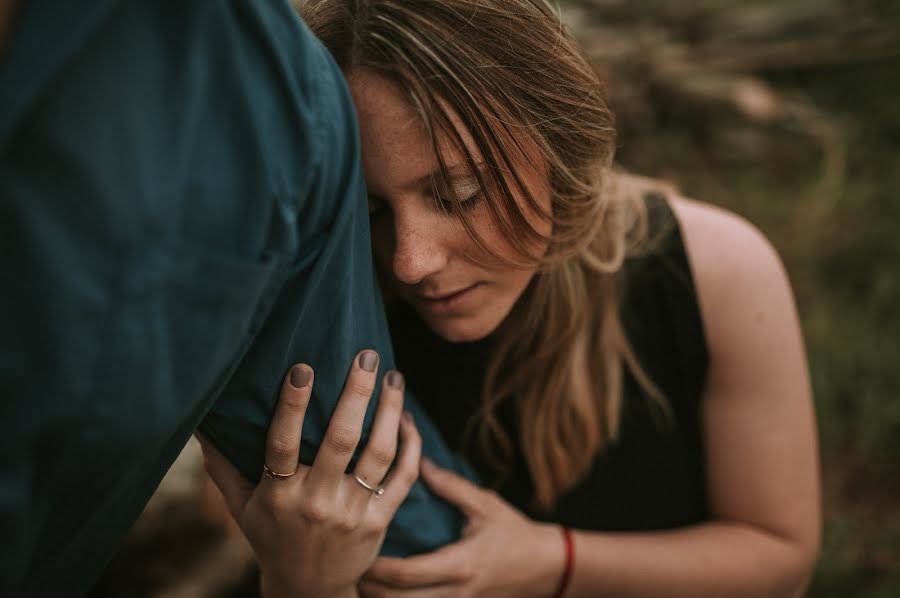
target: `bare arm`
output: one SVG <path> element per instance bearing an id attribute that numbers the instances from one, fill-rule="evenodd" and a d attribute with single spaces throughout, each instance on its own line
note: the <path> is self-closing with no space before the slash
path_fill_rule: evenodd
<path id="1" fill-rule="evenodd" d="M 711 522 L 666 532 L 616 534 L 576 532 L 576 565 L 569 596 L 617 595 L 626 596 L 799 596 L 808 582 L 820 543 L 820 504 L 816 432 L 803 343 L 789 283 L 777 256 L 766 240 L 748 223 L 722 210 L 681 199 L 672 204 L 681 223 L 696 282 L 709 346 L 710 366 L 703 409 Z"/>
<path id="2" fill-rule="evenodd" d="M 707 456 L 707 491 L 710 521 L 676 530 L 635 533 L 574 532 L 576 560 L 567 596 L 678 597 L 786 597 L 800 595 L 806 586 L 819 547 L 820 519 L 817 443 L 803 345 L 789 285 L 776 253 L 751 225 L 726 212 L 681 199 L 673 204 L 682 228 L 694 274 L 709 346 L 710 366 L 703 403 L 703 430 Z M 530 521 L 497 496 L 447 472 L 429 468 L 421 471 L 430 488 L 465 512 L 468 523 L 462 540 L 429 554 L 403 559 L 381 557 L 359 585 L 365 595 L 417 598 L 468 595 L 547 597 L 558 584 L 563 566 L 563 544 L 556 526 Z"/>

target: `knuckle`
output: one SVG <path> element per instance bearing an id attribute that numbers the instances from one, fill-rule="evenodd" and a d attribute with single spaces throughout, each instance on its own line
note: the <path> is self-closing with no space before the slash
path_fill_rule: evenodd
<path id="1" fill-rule="evenodd" d="M 345 455 L 353 452 L 359 440 L 357 432 L 348 427 L 340 426 L 336 426 L 328 430 L 329 431 L 325 441 L 329 449 L 333 452 L 339 455 Z"/>
<path id="2" fill-rule="evenodd" d="M 388 447 L 380 446 L 370 447 L 370 457 L 376 466 L 385 468 L 389 466 L 393 463 L 395 456 L 395 451 Z"/>
<path id="3" fill-rule="evenodd" d="M 384 582 L 393 586 L 406 587 L 410 585 L 411 578 L 409 574 L 404 571 L 395 568 L 382 571 L 381 576 Z"/>
<path id="4" fill-rule="evenodd" d="M 354 378 L 348 382 L 347 389 L 352 396 L 364 400 L 368 400 L 371 396 L 372 392 L 374 389 L 374 385 L 371 380 L 366 379 Z"/>
<path id="5" fill-rule="evenodd" d="M 420 461 L 419 457 L 414 459 L 409 459 L 402 467 L 398 468 L 396 474 L 402 481 L 408 485 L 410 485 L 416 481 L 419 477 L 419 471 Z"/>
<path id="6" fill-rule="evenodd" d="M 418 577 L 415 572 L 398 570 L 391 573 L 390 577 L 395 584 L 404 587 L 414 587 L 418 582 Z"/>
<path id="7" fill-rule="evenodd" d="M 416 428 L 412 428 L 408 430 L 408 434 L 405 440 L 405 442 L 409 443 L 412 447 L 416 448 L 421 446 L 422 439 L 420 434 Z"/>
<path id="8" fill-rule="evenodd" d="M 369 517 L 360 527 L 360 531 L 368 537 L 372 537 L 379 536 L 384 529 L 383 520 L 381 517 Z"/>
<path id="9" fill-rule="evenodd" d="M 415 483 L 418 479 L 418 470 L 411 468 L 402 472 L 398 472 L 400 480 L 404 488 L 411 488 Z"/>
<path id="10" fill-rule="evenodd" d="M 320 500 L 310 500 L 302 505 L 300 509 L 301 515 L 308 521 L 315 524 L 324 524 L 332 518 L 332 508 L 328 502 Z"/>
<path id="11" fill-rule="evenodd" d="M 476 570 L 471 561 L 465 560 L 458 564 L 456 571 L 457 580 L 462 583 L 470 582 L 475 576 Z"/>
<path id="12" fill-rule="evenodd" d="M 420 468 L 422 456 L 421 453 L 421 448 L 417 446 L 412 448 L 410 452 L 409 461 L 408 467 L 412 469 L 417 477 Z"/>
<path id="13" fill-rule="evenodd" d="M 281 434 L 276 434 L 269 440 L 269 453 L 271 457 L 280 461 L 285 461 L 292 458 L 296 447 L 294 442 L 287 437 Z"/>
<path id="14" fill-rule="evenodd" d="M 309 393 L 301 390 L 291 390 L 283 393 L 280 400 L 283 406 L 287 407 L 291 412 L 299 412 L 305 410 L 309 401 Z"/>
<path id="15" fill-rule="evenodd" d="M 354 532 L 360 528 L 360 517 L 350 512 L 343 514 L 335 523 L 335 527 L 338 531 L 346 533 Z"/>
<path id="16" fill-rule="evenodd" d="M 368 536 L 380 536 L 386 529 L 390 520 L 384 516 L 380 515 L 373 515 L 368 518 L 365 521 L 362 525 L 361 530 Z"/>
<path id="17" fill-rule="evenodd" d="M 414 432 L 410 440 L 412 447 L 417 453 L 421 452 L 422 443 L 422 439 L 418 432 Z"/>

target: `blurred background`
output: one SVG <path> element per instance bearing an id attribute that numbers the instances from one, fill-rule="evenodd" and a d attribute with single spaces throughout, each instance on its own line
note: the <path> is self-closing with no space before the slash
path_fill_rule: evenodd
<path id="1" fill-rule="evenodd" d="M 793 283 L 808 346 L 821 441 L 826 520 L 823 550 L 808 596 L 884 598 L 900 597 L 900 193 L 900 3 L 896 0 L 570 0 L 561 2 L 562 13 L 607 81 L 620 132 L 618 161 L 631 171 L 670 180 L 686 195 L 732 209 L 757 224 L 780 250 Z M 191 443 L 164 482 L 121 551 L 91 594 L 93 598 L 155 596 L 241 596 L 252 582 L 250 553 L 238 534 L 234 533 L 203 479 L 198 448 Z"/>

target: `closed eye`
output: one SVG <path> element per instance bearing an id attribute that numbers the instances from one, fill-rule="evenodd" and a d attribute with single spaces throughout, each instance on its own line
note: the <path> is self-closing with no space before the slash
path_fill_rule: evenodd
<path id="1" fill-rule="evenodd" d="M 484 193 L 480 189 L 475 191 L 463 199 L 455 202 L 440 196 L 434 196 L 433 205 L 446 215 L 454 215 L 464 211 L 468 211 L 476 207 L 483 198 Z M 370 222 L 388 213 L 391 208 L 389 203 L 382 199 L 373 195 L 368 195 L 368 214 Z"/>
<path id="2" fill-rule="evenodd" d="M 469 211 L 475 207 L 483 198 L 483 193 L 480 188 L 466 197 L 455 202 L 440 196 L 435 196 L 435 202 L 442 211 L 448 215 L 457 214 L 464 211 Z"/>

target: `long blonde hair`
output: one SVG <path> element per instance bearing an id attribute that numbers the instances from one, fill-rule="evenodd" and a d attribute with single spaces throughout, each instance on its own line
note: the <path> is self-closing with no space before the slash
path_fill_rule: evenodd
<path id="1" fill-rule="evenodd" d="M 550 3 L 544 0 L 310 0 L 301 4 L 302 15 L 345 72 L 365 67 L 395 82 L 418 111 L 431 138 L 444 178 L 448 179 L 436 133 L 443 132 L 466 159 L 484 189 L 491 188 L 488 204 L 495 222 L 522 256 L 520 266 L 540 260 L 540 270 L 498 331 L 496 348 L 486 372 L 480 413 L 472 420 L 474 432 L 489 461 L 502 471 L 512 443 L 496 416 L 498 404 L 515 397 L 521 447 L 535 486 L 535 507 L 550 509 L 558 497 L 587 473 L 596 454 L 618 437 L 622 403 L 624 366 L 655 399 L 660 395 L 638 364 L 626 338 L 619 315 L 620 269 L 627 255 L 643 239 L 645 216 L 637 183 L 611 169 L 616 137 L 604 88 L 590 64 L 568 34 Z M 516 204 L 510 185 L 523 191 L 532 210 L 541 211 L 514 169 L 512 155 L 529 156 L 535 151 L 548 169 L 551 188 L 553 229 L 545 255 L 531 255 L 533 242 L 542 238 Z M 450 120 L 451 111 L 461 117 L 488 167 L 481 173 Z M 485 249 L 462 210 L 458 212 L 467 231 Z"/>

